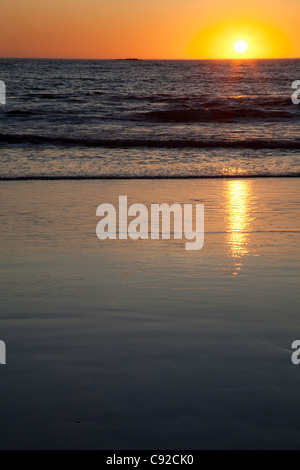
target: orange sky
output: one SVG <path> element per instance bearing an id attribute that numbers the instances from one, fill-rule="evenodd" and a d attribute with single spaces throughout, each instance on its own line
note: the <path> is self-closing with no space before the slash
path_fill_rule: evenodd
<path id="1" fill-rule="evenodd" d="M 238 40 L 246 40 L 250 49 L 242 56 L 246 58 L 300 57 L 299 25 L 300 9 L 300 0 L 109 0 L 1 0 L 0 57 L 94 58 L 116 58 L 137 57 L 147 59 L 232 58 L 240 56 L 233 49 L 234 42 Z"/>

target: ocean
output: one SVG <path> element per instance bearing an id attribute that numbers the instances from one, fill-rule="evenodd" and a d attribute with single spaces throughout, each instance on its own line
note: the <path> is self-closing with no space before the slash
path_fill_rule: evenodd
<path id="1" fill-rule="evenodd" d="M 194 449 L 300 449 L 300 371 L 292 361 L 294 341 L 299 340 L 300 180 L 300 106 L 292 104 L 292 83 L 300 78 L 300 60 L 236 61 L 117 61 L 1 60 L 0 79 L 6 83 L 7 103 L 0 107 L 0 302 L 1 340 L 7 345 L 7 364 L 1 366 L 0 395 L 1 449 L 163 450 Z M 98 205 L 118 203 L 120 194 L 128 196 L 128 204 L 205 204 L 205 240 L 203 249 L 194 252 L 185 250 L 185 240 L 150 240 L 99 240 L 96 234 Z"/>
<path id="2" fill-rule="evenodd" d="M 77 60 L 32 60 L 0 59 L 0 77 L 7 85 L 7 105 L 0 107 L 0 179 L 11 179 L 130 178 L 273 177 L 300 175 L 300 107 L 292 103 L 292 83 L 300 77 L 300 60 L 183 61 Z"/>

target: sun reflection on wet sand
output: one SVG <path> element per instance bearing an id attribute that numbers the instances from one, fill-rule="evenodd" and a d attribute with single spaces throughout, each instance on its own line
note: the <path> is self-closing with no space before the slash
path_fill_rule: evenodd
<path id="1" fill-rule="evenodd" d="M 251 182 L 244 180 L 234 180 L 226 182 L 226 191 L 227 203 L 226 207 L 227 217 L 227 231 L 228 229 L 227 242 L 230 249 L 231 255 L 236 261 L 235 266 L 237 272 L 242 268 L 242 263 L 237 261 L 249 253 L 250 246 L 249 233 L 250 232 L 253 219 L 251 216 L 251 197 L 252 193 Z"/>

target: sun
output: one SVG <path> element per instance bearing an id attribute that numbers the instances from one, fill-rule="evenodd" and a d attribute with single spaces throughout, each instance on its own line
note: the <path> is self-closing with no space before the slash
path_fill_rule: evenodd
<path id="1" fill-rule="evenodd" d="M 234 45 L 234 49 L 236 52 L 241 54 L 246 52 L 248 50 L 248 46 L 247 42 L 243 40 L 238 40 Z"/>

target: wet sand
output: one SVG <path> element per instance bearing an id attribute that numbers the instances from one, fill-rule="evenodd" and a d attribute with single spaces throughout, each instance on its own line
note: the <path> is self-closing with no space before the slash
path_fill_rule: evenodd
<path id="1" fill-rule="evenodd" d="M 0 182 L 1 204 L 0 337 L 7 344 L 7 366 L 0 366 L 0 410 L 1 429 L 0 449 L 297 449 L 300 445 L 299 405 L 300 369 L 291 363 L 291 343 L 300 337 L 299 307 L 300 247 L 299 198 L 300 178 L 259 178 L 238 180 L 32 181 Z M 185 252 L 184 241 L 99 241 L 96 236 L 96 207 L 105 202 L 117 204 L 119 195 L 127 195 L 130 203 L 205 203 L 205 247 L 199 252 Z"/>

